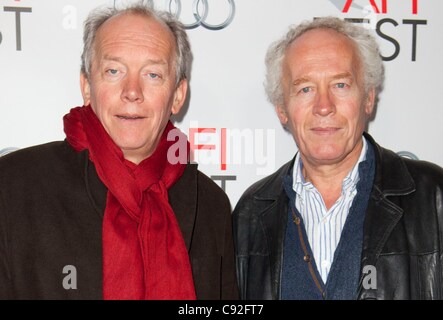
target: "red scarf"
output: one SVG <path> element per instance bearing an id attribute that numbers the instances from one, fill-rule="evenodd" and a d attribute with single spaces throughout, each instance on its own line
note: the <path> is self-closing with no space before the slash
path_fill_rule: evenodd
<path id="1" fill-rule="evenodd" d="M 167 141 L 167 134 L 175 127 L 169 122 L 154 153 L 138 165 L 125 160 L 122 152 L 107 133 L 90 106 L 73 108 L 64 118 L 64 129 L 69 143 L 77 151 L 88 149 L 90 159 L 94 164 L 99 177 L 108 189 L 103 225 L 103 299 L 195 299 L 195 292 L 190 263 L 182 234 L 173 211 L 169 203 L 167 190 L 182 176 L 186 165 L 178 163 L 172 166 L 167 160 L 167 150 L 175 141 Z"/>

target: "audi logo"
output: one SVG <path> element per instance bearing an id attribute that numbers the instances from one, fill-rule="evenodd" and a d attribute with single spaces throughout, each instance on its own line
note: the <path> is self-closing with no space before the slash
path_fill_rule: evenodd
<path id="1" fill-rule="evenodd" d="M 209 11 L 209 7 L 208 0 L 193 0 L 192 12 L 195 20 L 192 24 L 185 24 L 186 29 L 193 29 L 199 26 L 203 27 L 210 30 L 220 30 L 225 28 L 230 25 L 234 18 L 235 12 L 235 5 L 234 0 L 227 0 L 229 5 L 230 10 L 227 18 L 222 23 L 218 24 L 212 24 L 207 21 Z M 182 5 L 180 0 L 169 0 L 169 12 L 179 19 L 182 9 Z M 173 12 L 172 7 L 172 2 L 175 2 L 176 8 L 175 12 Z M 202 12 L 200 15 L 199 8 L 200 2 L 202 7 Z"/>
<path id="2" fill-rule="evenodd" d="M 398 154 L 398 155 L 402 157 L 408 158 L 414 160 L 419 160 L 419 159 L 416 155 L 411 152 L 407 151 L 401 151 L 396 153 Z"/>
<path id="3" fill-rule="evenodd" d="M 235 5 L 234 0 L 227 0 L 229 7 L 229 11 L 228 15 L 224 21 L 218 24 L 208 21 L 209 7 L 209 0 L 194 0 L 192 6 L 192 14 L 194 21 L 186 23 L 182 21 L 186 29 L 193 29 L 201 26 L 207 29 L 212 30 L 220 30 L 225 28 L 231 24 L 234 18 L 235 14 Z M 167 11 L 175 17 L 180 20 L 181 15 L 182 11 L 182 0 L 166 0 L 166 8 L 163 9 Z M 149 6 L 154 7 L 154 0 L 142 0 L 141 3 L 146 2 Z M 114 9 L 116 6 L 117 0 L 114 0 Z"/>
<path id="4" fill-rule="evenodd" d="M 12 147 L 8 147 L 10 148 L 1 149 L 0 152 L 0 157 L 4 156 L 5 155 L 14 151 L 18 150 L 18 148 Z"/>

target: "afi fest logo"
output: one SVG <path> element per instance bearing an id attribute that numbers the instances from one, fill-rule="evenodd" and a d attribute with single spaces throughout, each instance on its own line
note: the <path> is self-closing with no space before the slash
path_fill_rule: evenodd
<path id="1" fill-rule="evenodd" d="M 329 0 L 341 13 L 348 15 L 353 14 L 356 10 L 365 15 L 364 18 L 344 18 L 347 20 L 357 23 L 362 23 L 369 28 L 374 29 L 378 36 L 384 40 L 389 42 L 394 46 L 394 51 L 392 54 L 385 56 L 382 55 L 383 60 L 388 61 L 394 60 L 399 56 L 401 48 L 410 46 L 410 53 L 411 61 L 417 61 L 417 54 L 419 27 L 427 25 L 427 20 L 419 19 L 394 19 L 388 15 L 396 8 L 409 11 L 413 17 L 417 16 L 419 12 L 419 0 Z M 402 43 L 392 35 L 387 33 L 386 29 L 392 30 L 392 26 L 395 28 L 410 28 L 411 32 L 411 39 L 410 43 Z M 391 25 L 386 28 L 385 25 Z"/>
<path id="2" fill-rule="evenodd" d="M 191 121 L 187 136 L 189 140 L 190 148 L 190 156 L 188 157 L 187 140 L 181 135 L 179 130 L 172 130 L 168 135 L 167 140 L 176 142 L 169 148 L 167 156 L 169 163 L 173 164 L 180 163 L 187 163 L 188 158 L 201 165 L 217 165 L 222 172 L 226 172 L 231 165 L 253 165 L 257 176 L 262 176 L 271 174 L 275 169 L 276 146 L 275 129 L 248 129 L 203 127 L 199 126 L 198 121 Z M 236 175 L 211 175 L 212 180 L 221 181 L 221 188 L 226 192 L 226 181 L 236 181 Z"/>
<path id="3" fill-rule="evenodd" d="M 21 51 L 22 49 L 22 33 L 21 28 L 22 24 L 21 22 L 22 18 L 22 14 L 27 14 L 32 12 L 32 8 L 30 7 L 7 6 L 3 6 L 3 14 L 14 15 L 15 19 L 15 35 L 16 51 Z M 3 36 L 1 30 L 0 31 L 0 45 L 2 44 L 3 40 Z M 20 2 L 19 0 L 15 0 L 14 2 Z M 1 12 L 1 6 L 0 8 L 0 14 Z M 12 25 L 11 28 L 12 30 Z"/>

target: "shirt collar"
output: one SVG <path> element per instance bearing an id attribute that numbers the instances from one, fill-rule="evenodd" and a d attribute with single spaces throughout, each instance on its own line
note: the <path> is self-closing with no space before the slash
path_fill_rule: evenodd
<path id="1" fill-rule="evenodd" d="M 366 160 L 366 155 L 368 147 L 367 142 L 364 136 L 362 138 L 363 142 L 363 146 L 358 160 L 353 168 L 343 180 L 342 189 L 342 193 L 346 190 L 354 190 L 359 180 L 359 172 L 358 168 L 360 163 Z M 298 152 L 295 159 L 294 163 L 293 172 L 293 190 L 299 195 L 301 195 L 303 189 L 308 189 L 308 190 L 316 188 L 310 182 L 306 182 L 302 173 L 303 164 L 301 159 L 300 152 Z"/>

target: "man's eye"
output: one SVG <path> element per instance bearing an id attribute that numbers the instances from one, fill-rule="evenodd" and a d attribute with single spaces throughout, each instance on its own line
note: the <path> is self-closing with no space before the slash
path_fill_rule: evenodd
<path id="1" fill-rule="evenodd" d="M 148 76 L 153 79 L 157 79 L 161 77 L 157 74 L 155 73 L 148 73 Z"/>
<path id="2" fill-rule="evenodd" d="M 118 74 L 118 70 L 116 69 L 108 69 L 106 72 L 111 75 L 116 75 Z"/>
<path id="3" fill-rule="evenodd" d="M 309 93 L 311 89 L 309 88 L 311 87 L 307 87 L 303 88 L 300 90 L 304 93 Z"/>
<path id="4" fill-rule="evenodd" d="M 342 89 L 346 87 L 346 83 L 338 83 L 336 84 L 337 88 L 338 88 Z"/>

